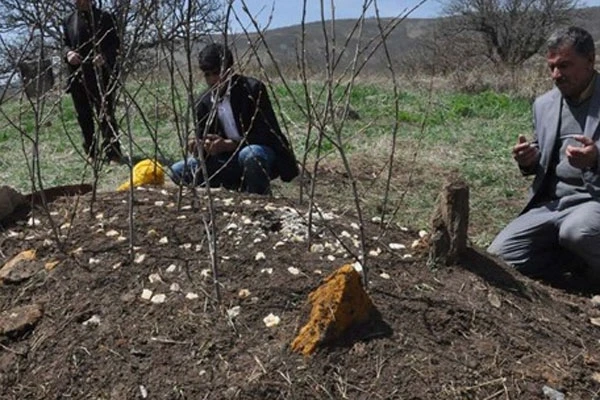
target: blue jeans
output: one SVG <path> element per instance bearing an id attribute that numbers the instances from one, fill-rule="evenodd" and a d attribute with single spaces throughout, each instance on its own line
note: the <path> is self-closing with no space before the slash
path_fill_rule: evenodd
<path id="1" fill-rule="evenodd" d="M 260 145 L 247 145 L 235 154 L 228 153 L 215 156 L 210 156 L 205 160 L 209 179 L 209 186 L 214 187 L 222 186 L 232 190 L 237 190 L 259 194 L 271 194 L 270 181 L 274 176 L 274 165 L 276 157 L 274 150 L 268 146 Z M 189 156 L 186 160 L 179 161 L 170 167 L 170 177 L 176 184 L 193 185 L 204 185 L 204 178 L 199 160 Z"/>

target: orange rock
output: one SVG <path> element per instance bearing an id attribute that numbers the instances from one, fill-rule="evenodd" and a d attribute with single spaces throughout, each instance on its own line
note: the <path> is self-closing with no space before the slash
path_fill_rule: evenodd
<path id="1" fill-rule="evenodd" d="M 14 273 L 18 268 L 22 268 L 25 264 L 36 260 L 36 250 L 25 250 L 15 256 L 5 263 L 0 269 L 0 283 L 8 279 L 10 275 Z"/>
<path id="2" fill-rule="evenodd" d="M 309 322 L 301 329 L 299 334 L 294 340 L 291 345 L 293 351 L 300 352 L 306 355 L 312 354 L 319 345 L 330 343 L 334 341 L 353 325 L 366 322 L 371 316 L 375 308 L 372 302 L 364 290 L 359 273 L 350 265 L 345 265 L 326 278 L 324 283 L 309 295 L 309 301 L 312 305 Z"/>

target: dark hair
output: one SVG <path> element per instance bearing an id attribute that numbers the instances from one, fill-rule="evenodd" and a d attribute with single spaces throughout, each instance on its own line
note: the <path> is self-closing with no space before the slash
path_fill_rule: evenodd
<path id="1" fill-rule="evenodd" d="M 583 56 L 587 56 L 591 54 L 595 54 L 595 45 L 591 34 L 582 28 L 574 26 L 571 26 L 566 28 L 562 28 L 555 31 L 546 42 L 547 50 L 549 51 L 558 49 L 566 45 L 572 46 L 576 53 Z"/>
<path id="2" fill-rule="evenodd" d="M 233 64 L 233 57 L 231 51 L 223 45 L 219 43 L 214 43 L 206 46 L 201 50 L 198 57 L 200 69 L 203 71 L 220 71 L 221 69 L 226 70 L 230 68 Z"/>

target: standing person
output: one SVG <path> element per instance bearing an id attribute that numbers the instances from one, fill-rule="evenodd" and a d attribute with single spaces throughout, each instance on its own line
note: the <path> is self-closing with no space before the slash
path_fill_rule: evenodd
<path id="1" fill-rule="evenodd" d="M 204 182 L 198 153 L 202 150 L 207 168 L 210 186 L 222 186 L 231 189 L 260 194 L 271 194 L 270 181 L 278 176 L 284 181 L 288 182 L 298 175 L 298 166 L 290 145 L 281 131 L 270 101 L 266 86 L 257 79 L 236 74 L 232 71 L 233 57 L 229 49 L 220 44 L 210 44 L 199 52 L 199 64 L 208 87 L 207 91 L 201 95 L 195 106 L 196 120 L 196 135 L 189 140 L 188 148 L 194 155 L 171 166 L 171 178 L 175 183 L 200 184 Z"/>
<path id="2" fill-rule="evenodd" d="M 118 134 L 118 129 L 114 113 L 114 101 L 116 85 L 117 67 L 117 58 L 120 47 L 120 42 L 113 17 L 110 13 L 101 10 L 95 6 L 92 0 L 74 0 L 76 10 L 64 19 L 64 41 L 66 48 L 65 59 L 68 65 L 69 74 L 67 91 L 71 93 L 79 124 L 82 132 L 84 149 L 91 162 L 103 151 L 109 162 L 119 163 L 121 159 L 121 152 Z M 95 135 L 95 118 L 99 121 L 103 139 L 101 150 L 97 149 L 97 139 Z"/>
<path id="3" fill-rule="evenodd" d="M 534 138 L 530 142 L 521 134 L 511 152 L 523 175 L 534 175 L 528 202 L 520 215 L 502 230 L 488 248 L 488 252 L 497 255 L 526 274 L 536 276 L 550 275 L 558 269 L 576 260 L 584 262 L 593 277 L 600 273 L 600 171 L 599 164 L 600 80 L 594 67 L 595 59 L 594 41 L 588 32 L 578 27 L 570 27 L 556 31 L 547 42 L 546 55 L 547 63 L 555 88 L 536 99 L 533 106 Z"/>

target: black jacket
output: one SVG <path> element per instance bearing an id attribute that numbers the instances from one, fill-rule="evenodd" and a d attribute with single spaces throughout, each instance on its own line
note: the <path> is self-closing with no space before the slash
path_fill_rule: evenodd
<path id="1" fill-rule="evenodd" d="M 270 101 L 267 90 L 264 84 L 256 79 L 234 74 L 231 78 L 230 100 L 231 106 L 238 130 L 243 137 L 240 148 L 246 145 L 253 144 L 264 145 L 273 149 L 276 155 L 275 171 L 283 181 L 289 182 L 299 174 L 297 162 L 287 138 L 282 133 Z M 216 134 L 222 137 L 227 137 L 215 112 L 210 113 L 214 106 L 211 95 L 212 89 L 208 89 L 199 99 L 196 104 L 197 128 L 197 135 L 200 139 L 206 134 Z"/>
<path id="2" fill-rule="evenodd" d="M 114 74 L 120 47 L 120 42 L 113 16 L 108 12 L 92 7 L 91 12 L 83 12 L 76 10 L 65 18 L 63 22 L 64 41 L 65 49 L 65 62 L 67 52 L 71 50 L 76 51 L 79 53 L 83 61 L 80 66 L 74 66 L 67 63 L 71 74 L 75 72 L 80 68 L 88 69 L 93 69 L 92 61 L 94 56 L 100 52 L 105 58 L 105 64 L 103 69 Z"/>

